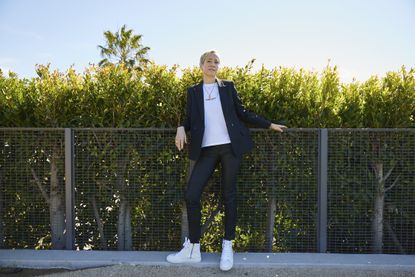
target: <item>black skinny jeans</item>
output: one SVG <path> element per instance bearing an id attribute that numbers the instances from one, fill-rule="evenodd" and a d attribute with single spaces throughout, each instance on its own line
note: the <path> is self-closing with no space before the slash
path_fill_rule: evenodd
<path id="1" fill-rule="evenodd" d="M 192 243 L 199 243 L 201 232 L 201 206 L 200 201 L 203 190 L 219 162 L 222 166 L 221 179 L 222 177 L 222 191 L 225 209 L 225 240 L 233 240 L 235 237 L 235 232 L 237 213 L 237 202 L 236 197 L 237 189 L 236 185 L 237 181 L 237 176 L 241 162 L 241 157 L 235 157 L 232 151 L 231 144 L 224 144 L 215 146 L 205 147 L 201 149 L 201 153 L 199 158 L 195 164 L 188 182 L 185 198 L 186 202 L 189 226 L 189 238 Z"/>

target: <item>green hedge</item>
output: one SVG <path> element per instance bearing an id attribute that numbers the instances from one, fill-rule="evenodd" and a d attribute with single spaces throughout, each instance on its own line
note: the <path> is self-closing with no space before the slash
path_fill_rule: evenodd
<path id="1" fill-rule="evenodd" d="M 72 68 L 64 72 L 50 71 L 48 66 L 37 66 L 38 77 L 29 79 L 19 79 L 14 73 L 7 76 L 0 74 L 0 126 L 7 127 L 176 127 L 184 116 L 184 110 L 186 88 L 202 80 L 199 68 L 186 68 L 172 67 L 150 64 L 143 72 L 133 72 L 118 66 L 109 66 L 104 68 L 94 67 L 87 68 L 82 74 L 76 73 Z M 408 71 L 403 67 L 397 72 L 389 72 L 383 77 L 373 76 L 364 82 L 340 83 L 337 67 L 327 66 L 322 73 L 288 68 L 263 69 L 253 73 L 251 63 L 244 67 L 222 68 L 219 74 L 220 78 L 233 80 L 246 107 L 273 121 L 286 124 L 290 127 L 308 127 L 327 128 L 340 127 L 397 128 L 414 126 L 415 102 L 415 69 Z"/>

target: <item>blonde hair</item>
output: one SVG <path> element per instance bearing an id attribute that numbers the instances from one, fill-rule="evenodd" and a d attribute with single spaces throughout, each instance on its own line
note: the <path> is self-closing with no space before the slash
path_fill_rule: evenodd
<path id="1" fill-rule="evenodd" d="M 212 54 L 216 55 L 220 63 L 220 58 L 217 52 L 215 51 L 217 50 L 209 50 L 202 54 L 200 58 L 200 62 L 199 66 L 202 67 L 202 66 L 209 55 Z"/>

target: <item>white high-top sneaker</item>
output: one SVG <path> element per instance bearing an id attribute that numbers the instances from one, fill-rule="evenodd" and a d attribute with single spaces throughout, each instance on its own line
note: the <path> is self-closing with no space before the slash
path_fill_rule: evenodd
<path id="1" fill-rule="evenodd" d="M 222 252 L 220 262 L 220 268 L 222 271 L 226 271 L 230 270 L 233 266 L 233 258 L 232 241 L 227 240 L 223 240 L 222 248 Z"/>
<path id="2" fill-rule="evenodd" d="M 167 261 L 171 263 L 196 263 L 201 261 L 200 244 L 201 243 L 191 243 L 189 239 L 185 238 L 185 242 L 183 243 L 183 247 L 181 251 L 167 256 Z"/>

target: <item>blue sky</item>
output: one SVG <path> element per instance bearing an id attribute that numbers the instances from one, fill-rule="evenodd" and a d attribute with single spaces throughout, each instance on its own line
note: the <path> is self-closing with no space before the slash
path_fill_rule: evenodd
<path id="1" fill-rule="evenodd" d="M 46 0 L 0 0 L 0 68 L 4 71 L 10 70 L 17 73 L 19 77 L 35 77 L 35 64 L 51 64 L 51 68 L 66 71 L 72 64 L 79 73 L 90 63 L 99 63 L 100 57 L 97 45 L 104 45 L 103 32 L 107 30 L 117 31 L 124 23 L 137 34 L 143 35 L 142 44 L 150 47 L 149 58 L 157 63 L 171 66 L 175 64 L 185 67 L 197 65 L 200 54 L 209 49 L 217 49 L 221 55 L 222 66 L 245 66 L 252 57 L 256 59 L 254 71 L 263 65 L 268 68 L 283 66 L 321 71 L 328 63 L 338 66 L 342 81 L 349 82 L 354 77 L 358 80 L 365 80 L 372 75 L 383 76 L 387 71 L 398 70 L 403 64 L 408 68 L 415 67 L 415 0 L 288 0 L 284 1 L 250 0 L 216 0 L 208 1 L 186 0 L 165 1 L 157 0 L 148 1 Z"/>

